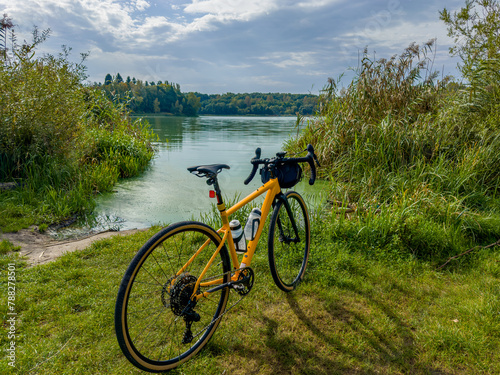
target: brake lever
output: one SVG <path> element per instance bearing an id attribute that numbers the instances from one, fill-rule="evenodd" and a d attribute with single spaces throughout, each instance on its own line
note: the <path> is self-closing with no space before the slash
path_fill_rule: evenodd
<path id="1" fill-rule="evenodd" d="M 315 153 L 314 154 L 314 149 L 312 145 L 310 144 L 308 144 L 307 148 L 303 151 L 307 151 L 307 152 L 312 155 L 313 159 L 320 168 L 321 166 L 319 162 Z"/>
<path id="2" fill-rule="evenodd" d="M 312 156 L 313 154 L 313 158 L 314 160 L 318 166 L 318 167 L 322 167 L 321 166 L 317 158 L 316 154 L 313 153 Z"/>

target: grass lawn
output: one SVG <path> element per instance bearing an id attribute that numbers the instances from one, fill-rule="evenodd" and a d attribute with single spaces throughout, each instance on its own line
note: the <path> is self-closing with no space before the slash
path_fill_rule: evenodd
<path id="1" fill-rule="evenodd" d="M 499 298 L 500 254 L 493 249 L 481 250 L 469 255 L 472 264 L 464 269 L 456 267 L 439 271 L 425 263 L 413 261 L 395 263 L 368 258 L 360 248 L 358 253 L 349 252 L 340 244 L 314 241 L 305 281 L 294 293 L 283 293 L 274 285 L 268 269 L 266 246 L 260 245 L 253 265 L 257 276 L 252 292 L 223 318 L 223 322 L 210 342 L 198 356 L 170 373 L 177 374 L 429 374 L 500 374 L 500 302 Z M 0 373 L 31 374 L 141 374 L 126 360 L 119 349 L 114 332 L 114 304 L 119 284 L 127 266 L 136 251 L 158 228 L 146 232 L 103 240 L 82 251 L 68 254 L 49 264 L 27 269 L 19 259 L 3 254 L 1 279 L 3 330 L 0 336 L 2 350 L 10 346 L 7 307 L 7 278 L 8 264 L 15 263 L 16 291 L 15 298 L 16 368 L 12 369 L 4 352 L 0 365 Z M 237 300 L 237 295 L 233 292 L 229 304 Z"/>

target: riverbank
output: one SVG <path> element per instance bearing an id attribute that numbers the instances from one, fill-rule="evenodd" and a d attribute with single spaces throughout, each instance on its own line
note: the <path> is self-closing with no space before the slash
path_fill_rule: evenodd
<path id="1" fill-rule="evenodd" d="M 97 241 L 116 236 L 124 236 L 147 230 L 148 229 L 133 229 L 122 231 L 105 231 L 84 236 L 69 240 L 56 240 L 51 236 L 47 234 L 38 232 L 37 227 L 31 227 L 26 229 L 22 229 L 16 232 L 4 233 L 0 233 L 0 241 L 9 241 L 16 250 L 16 252 L 22 260 L 26 262 L 28 267 L 36 266 L 50 262 L 68 253 L 85 249 Z"/>

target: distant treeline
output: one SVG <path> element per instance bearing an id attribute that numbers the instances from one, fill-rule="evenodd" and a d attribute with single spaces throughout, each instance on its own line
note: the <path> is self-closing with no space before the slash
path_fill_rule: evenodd
<path id="1" fill-rule="evenodd" d="M 194 94 L 200 99 L 201 107 L 197 113 L 205 115 L 295 115 L 299 113 L 302 115 L 311 115 L 315 112 L 318 102 L 318 96 L 310 94 L 293 94 L 271 93 L 252 93 L 238 94 L 228 93 L 221 95 L 211 95 L 196 93 Z"/>
<path id="2" fill-rule="evenodd" d="M 315 113 L 318 101 L 318 95 L 306 94 L 260 93 L 237 94 L 227 93 L 222 95 L 216 94 L 203 94 L 195 92 L 182 93 L 179 84 L 167 81 L 147 82 L 128 76 L 125 81 L 119 73 L 115 76 L 106 75 L 104 84 L 95 82 L 94 86 L 101 88 L 111 100 L 127 101 L 129 109 L 134 113 L 167 113 L 175 115 L 194 116 L 199 114 L 206 115 L 294 115 L 298 113 L 302 115 L 311 115 Z"/>
<path id="3" fill-rule="evenodd" d="M 180 85 L 171 82 L 165 81 L 150 82 L 128 77 L 124 80 L 119 72 L 114 78 L 108 73 L 105 78 L 104 84 L 97 83 L 93 86 L 99 87 L 104 90 L 109 98 L 116 101 L 128 101 L 128 107 L 134 113 L 169 113 L 174 115 L 195 116 L 200 108 L 200 99 L 193 93 L 185 94 L 181 92 Z"/>

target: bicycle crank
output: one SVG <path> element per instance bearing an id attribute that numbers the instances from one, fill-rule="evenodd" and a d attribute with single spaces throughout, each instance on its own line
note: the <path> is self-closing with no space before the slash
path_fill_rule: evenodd
<path id="1" fill-rule="evenodd" d="M 237 280 L 229 282 L 211 289 L 210 292 L 213 292 L 219 289 L 226 288 L 231 288 L 236 290 L 241 296 L 235 303 L 228 308 L 220 315 L 215 319 L 214 319 L 207 325 L 201 329 L 194 335 L 191 332 L 191 325 L 194 320 L 188 322 L 185 318 L 186 324 L 186 329 L 183 340 L 183 344 L 188 343 L 198 336 L 207 329 L 215 322 L 220 319 L 231 310 L 249 293 L 253 286 L 254 280 L 254 273 L 253 269 L 249 267 L 244 267 L 246 268 L 239 269 L 240 272 Z M 219 277 L 223 275 L 213 276 L 212 278 Z M 198 314 L 191 310 L 194 313 L 199 316 Z M 185 308 L 189 308 L 189 304 L 188 306 Z M 190 340 L 185 342 L 184 340 Z"/>
<path id="2" fill-rule="evenodd" d="M 249 267 L 244 267 L 246 268 L 241 269 L 237 280 L 231 283 L 231 287 L 236 290 L 239 294 L 243 296 L 249 293 L 253 286 L 254 280 L 254 273 L 253 269 Z"/>

